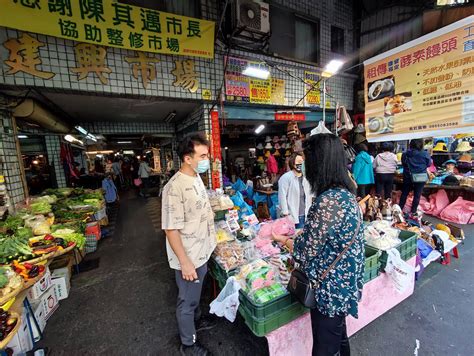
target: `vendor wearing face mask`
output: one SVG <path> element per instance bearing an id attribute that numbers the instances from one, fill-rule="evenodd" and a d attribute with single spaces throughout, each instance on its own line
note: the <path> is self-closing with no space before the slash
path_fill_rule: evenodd
<path id="1" fill-rule="evenodd" d="M 210 166 L 208 153 L 209 143 L 203 136 L 195 135 L 185 139 L 180 145 L 178 152 L 181 162 L 181 168 L 170 180 L 164 188 L 162 202 L 162 228 L 166 231 L 168 260 L 171 268 L 175 270 L 175 276 L 178 289 L 177 318 L 179 331 L 182 345 L 180 350 L 182 355 L 207 355 L 208 351 L 196 342 L 196 330 L 201 326 L 195 324 L 195 320 L 199 325 L 200 311 L 199 307 L 202 287 L 207 270 L 207 263 L 216 245 L 216 236 L 214 228 L 214 217 L 205 187 L 199 174 L 207 172 Z"/>
<path id="2" fill-rule="evenodd" d="M 280 211 L 281 215 L 286 216 L 291 216 L 296 224 L 296 228 L 303 228 L 305 220 L 305 217 L 312 203 L 312 196 L 310 186 L 304 175 L 304 159 L 302 155 L 297 153 L 294 153 L 289 160 L 290 171 L 280 177 L 278 195 Z"/>

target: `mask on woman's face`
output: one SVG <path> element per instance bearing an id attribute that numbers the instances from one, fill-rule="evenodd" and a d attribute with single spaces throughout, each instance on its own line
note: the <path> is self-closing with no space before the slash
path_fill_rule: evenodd
<path id="1" fill-rule="evenodd" d="M 295 171 L 299 173 L 303 172 L 302 171 L 302 164 L 296 164 L 295 167 Z"/>

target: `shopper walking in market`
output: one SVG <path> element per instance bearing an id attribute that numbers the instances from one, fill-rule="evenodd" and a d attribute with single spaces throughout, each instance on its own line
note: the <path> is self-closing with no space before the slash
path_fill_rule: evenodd
<path id="1" fill-rule="evenodd" d="M 368 152 L 368 148 L 366 144 L 360 144 L 358 147 L 359 152 L 356 157 L 352 168 L 353 172 L 353 176 L 357 184 L 357 196 L 363 198 L 370 193 L 370 188 L 373 183 L 374 185 L 373 159 Z"/>
<path id="2" fill-rule="evenodd" d="M 181 343 L 180 351 L 182 355 L 209 355 L 210 353 L 201 345 L 197 341 L 195 321 L 199 319 L 199 306 L 203 282 L 207 271 L 207 263 L 216 245 L 216 236 L 214 228 L 214 215 L 211 208 L 206 189 L 200 175 L 208 171 L 210 166 L 208 154 L 209 144 L 205 137 L 200 135 L 195 135 L 185 139 L 179 146 L 178 153 L 181 160 L 181 168 L 170 180 L 164 188 L 162 202 L 162 228 L 166 231 L 168 260 L 171 268 L 175 270 L 175 277 L 179 292 L 176 312 Z"/>
<path id="3" fill-rule="evenodd" d="M 376 184 L 376 194 L 382 197 L 382 192 L 385 199 L 391 198 L 393 187 L 393 182 L 398 163 L 397 156 L 393 152 L 394 146 L 392 142 L 382 142 L 382 148 L 383 152 L 379 153 L 376 157 L 373 163 L 373 167 L 376 174 L 375 178 Z"/>
<path id="4" fill-rule="evenodd" d="M 338 137 L 332 134 L 316 134 L 305 141 L 305 175 L 310 185 L 315 197 L 307 216 L 303 232 L 293 240 L 287 237 L 275 235 L 274 239 L 285 245 L 292 251 L 295 261 L 299 264 L 299 268 L 317 288 L 315 290 L 316 307 L 311 310 L 311 317 L 313 336 L 313 355 L 321 356 L 338 355 L 346 356 L 351 355 L 345 320 L 347 315 L 358 316 L 358 304 L 362 292 L 364 269 L 364 242 L 362 225 L 362 215 L 355 196 L 355 187 L 347 172 L 346 159 L 343 146 Z M 339 261 L 333 267 L 331 266 L 339 257 Z"/>
<path id="5" fill-rule="evenodd" d="M 297 229 L 303 228 L 306 215 L 311 205 L 312 199 L 311 189 L 309 183 L 303 175 L 303 169 L 304 159 L 302 155 L 294 152 L 290 157 L 289 162 L 290 171 L 282 175 L 278 182 L 278 198 L 280 210 L 280 214 L 284 216 L 291 216 L 294 221 Z"/>
<path id="6" fill-rule="evenodd" d="M 423 189 L 425 184 L 428 180 L 429 174 L 428 169 L 431 164 L 431 159 L 427 152 L 423 151 L 423 140 L 419 139 L 414 139 L 410 141 L 410 148 L 402 155 L 403 175 L 403 182 L 402 193 L 400 199 L 400 206 L 403 211 L 409 194 L 413 190 L 413 199 L 411 207 L 411 216 L 415 215 L 418 207 Z"/>
<path id="7" fill-rule="evenodd" d="M 147 196 L 149 187 L 149 177 L 152 169 L 151 168 L 148 164 L 146 157 L 145 156 L 141 158 L 141 160 L 140 165 L 138 171 L 138 175 L 141 180 L 142 184 L 140 190 L 140 196 L 145 197 Z"/>

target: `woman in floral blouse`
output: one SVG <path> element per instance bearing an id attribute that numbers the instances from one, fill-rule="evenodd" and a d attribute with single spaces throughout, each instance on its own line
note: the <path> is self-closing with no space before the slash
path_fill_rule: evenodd
<path id="1" fill-rule="evenodd" d="M 273 236 L 277 240 L 293 250 L 293 255 L 300 268 L 314 284 L 320 284 L 315 293 L 317 307 L 311 310 L 311 315 L 313 334 L 313 355 L 323 356 L 330 355 L 350 355 L 350 350 L 345 321 L 347 314 L 356 317 L 363 284 L 364 262 L 364 248 L 362 224 L 352 245 L 350 243 L 356 233 L 358 224 L 362 223 L 362 216 L 354 194 L 355 187 L 348 174 L 344 149 L 339 138 L 331 134 L 317 134 L 305 141 L 305 174 L 316 197 L 309 211 L 303 231 L 294 241 L 282 236 Z M 320 278 L 323 274 L 349 243 L 351 246 L 322 282 Z"/>

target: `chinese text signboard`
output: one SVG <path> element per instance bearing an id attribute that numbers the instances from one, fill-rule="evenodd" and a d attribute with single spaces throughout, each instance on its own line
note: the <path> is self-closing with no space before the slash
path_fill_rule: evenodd
<path id="1" fill-rule="evenodd" d="M 42 69 L 42 57 L 40 53 L 40 48 L 47 47 L 46 43 L 41 42 L 31 35 L 22 32 L 17 38 L 9 38 L 2 44 L 8 51 L 8 56 L 4 63 L 8 69 L 5 73 L 7 75 L 14 75 L 21 72 L 47 80 L 54 78 L 57 73 L 53 72 L 49 72 Z M 95 75 L 103 85 L 108 85 L 108 75 L 115 71 L 106 65 L 107 47 L 86 43 L 75 43 L 74 48 L 76 63 L 74 67 L 70 68 L 70 72 L 76 74 L 78 81 L 85 80 L 91 75 Z M 127 56 L 123 57 L 124 62 L 130 64 L 132 76 L 137 80 L 141 81 L 143 88 L 147 88 L 151 82 L 157 79 L 157 71 L 155 65 L 161 61 L 153 56 L 155 55 L 136 51 L 133 56 Z M 194 61 L 190 59 L 174 61 L 175 67 L 170 72 L 175 78 L 173 86 L 182 88 L 184 90 L 194 93 L 199 89 L 199 75 L 196 71 Z"/>
<path id="2" fill-rule="evenodd" d="M 278 121 L 305 121 L 305 114 L 301 113 L 275 113 L 275 120 Z"/>
<path id="3" fill-rule="evenodd" d="M 321 101 L 320 84 L 319 82 L 320 78 L 320 74 L 315 72 L 305 71 L 304 75 L 304 79 L 306 83 L 305 95 L 306 93 L 305 100 L 305 106 L 310 107 L 321 107 Z"/>
<path id="4" fill-rule="evenodd" d="M 225 57 L 226 62 L 227 60 L 225 76 L 226 101 L 244 102 L 258 104 L 286 105 L 285 92 L 285 81 L 281 79 L 271 78 L 265 80 L 248 77 L 242 74 L 245 68 L 249 66 L 269 70 L 268 65 L 261 62 L 254 61 L 233 57 Z"/>
<path id="5" fill-rule="evenodd" d="M 365 89 L 364 87 L 365 111 L 368 141 L 374 141 L 398 140 L 447 135 L 472 131 L 474 124 L 474 15 L 464 19 L 366 61 L 364 65 Z"/>
<path id="6" fill-rule="evenodd" d="M 77 0 L 73 1 L 45 0 L 0 0 L 0 25 L 20 30 L 58 37 L 81 42 L 147 52 L 213 58 L 214 54 L 214 22 L 182 16 L 124 4 L 109 0 Z"/>

